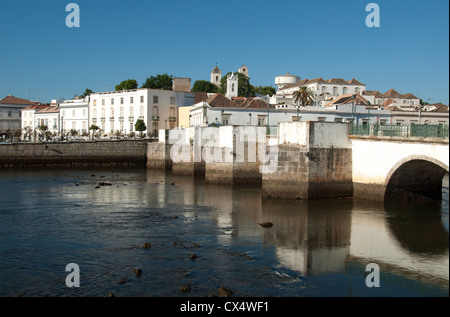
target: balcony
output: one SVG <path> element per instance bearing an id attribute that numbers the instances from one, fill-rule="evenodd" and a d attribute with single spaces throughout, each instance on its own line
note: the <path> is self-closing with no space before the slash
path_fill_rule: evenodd
<path id="1" fill-rule="evenodd" d="M 128 117 L 129 121 L 130 122 L 134 122 L 134 117 Z"/>
<path id="2" fill-rule="evenodd" d="M 115 117 L 111 117 L 109 118 L 110 122 L 114 122 L 115 121 Z"/>
<path id="3" fill-rule="evenodd" d="M 169 117 L 169 122 L 176 122 L 177 120 L 177 118 L 175 117 Z"/>

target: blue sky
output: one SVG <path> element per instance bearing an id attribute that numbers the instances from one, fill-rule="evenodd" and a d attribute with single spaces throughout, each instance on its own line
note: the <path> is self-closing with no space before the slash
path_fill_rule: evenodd
<path id="1" fill-rule="evenodd" d="M 214 0 L 170 1 L 136 0 L 119 1 L 113 0 L 16 0 L 2 2 L 0 6 L 0 99 L 9 94 L 24 98 L 46 102 L 56 98 L 70 99 L 89 88 L 97 92 L 113 90 L 115 85 L 126 79 L 136 79 L 140 86 L 148 76 L 166 72 L 177 77 L 189 77 L 195 80 L 209 80 L 211 71 L 217 62 L 223 73 L 237 70 L 243 63 L 249 68 L 252 85 L 274 85 L 274 77 L 289 72 L 302 78 L 355 78 L 366 84 L 366 89 L 384 92 L 391 88 L 403 93 L 411 93 L 429 102 L 449 102 L 449 0 L 383 0 L 375 1 L 353 0 L 328 0 L 316 1 L 286 0 L 270 1 L 262 0 L 218 1 Z M 68 13 L 64 10 L 69 2 L 76 2 L 80 8 L 80 28 L 68 28 L 65 23 Z M 368 28 L 365 23 L 368 13 L 365 9 L 370 2 L 378 3 L 381 12 L 379 28 Z"/>

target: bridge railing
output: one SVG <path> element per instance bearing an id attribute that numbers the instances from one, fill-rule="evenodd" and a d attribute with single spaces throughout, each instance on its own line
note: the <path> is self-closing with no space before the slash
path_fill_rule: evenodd
<path id="1" fill-rule="evenodd" d="M 434 138 L 449 139 L 449 125 L 421 125 L 417 124 L 409 125 L 383 125 L 375 124 L 371 125 L 365 124 L 360 125 L 349 125 L 349 135 L 376 136 L 398 137 L 409 138 Z"/>

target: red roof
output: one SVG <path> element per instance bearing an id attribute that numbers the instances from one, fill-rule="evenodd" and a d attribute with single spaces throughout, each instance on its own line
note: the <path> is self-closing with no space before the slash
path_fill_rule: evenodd
<path id="1" fill-rule="evenodd" d="M 0 100 L 0 104 L 4 104 L 23 105 L 34 105 L 37 103 L 28 100 L 26 99 L 18 98 L 10 95 Z"/>

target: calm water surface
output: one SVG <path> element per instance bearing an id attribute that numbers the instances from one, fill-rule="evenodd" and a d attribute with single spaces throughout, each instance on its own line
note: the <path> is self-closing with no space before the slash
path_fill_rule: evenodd
<path id="1" fill-rule="evenodd" d="M 0 296 L 104 296 L 111 292 L 118 296 L 201 296 L 215 293 L 221 285 L 234 291 L 234 296 L 267 296 L 280 297 L 303 296 L 449 296 L 449 265 L 448 176 L 444 179 L 443 202 L 402 206 L 391 206 L 348 199 L 305 202 L 286 202 L 262 199 L 260 186 L 233 186 L 204 184 L 204 180 L 172 175 L 161 171 L 139 169 L 97 169 L 93 170 L 0 170 Z M 367 288 L 365 282 L 365 266 L 376 262 L 381 268 L 380 288 Z M 67 263 L 76 263 L 80 266 L 81 287 L 70 289 L 65 285 Z M 257 224 L 272 221 L 273 227 L 264 229 Z M 139 267 L 144 274 L 137 278 L 132 271 Z M 191 292 L 180 292 L 179 287 L 191 286 Z M 107 182 L 113 185 L 95 188 L 99 182 Z M 146 241 L 152 244 L 151 250 L 141 248 Z M 127 284 L 117 283 L 123 277 L 127 278 Z M 194 261 L 190 257 L 191 253 L 199 256 Z"/>

